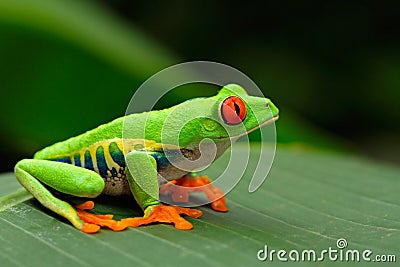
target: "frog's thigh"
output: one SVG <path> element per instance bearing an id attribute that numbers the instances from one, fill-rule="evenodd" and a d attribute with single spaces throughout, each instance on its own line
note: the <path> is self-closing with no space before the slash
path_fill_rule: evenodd
<path id="1" fill-rule="evenodd" d="M 127 176 L 129 182 L 130 188 L 138 204 L 144 209 L 152 205 L 159 205 L 159 189 L 157 173 L 157 165 L 155 159 L 151 156 L 143 152 L 134 151 L 126 154 L 126 162 L 128 167 Z"/>
<path id="2" fill-rule="evenodd" d="M 46 160 L 26 159 L 17 163 L 15 170 L 19 181 L 30 191 L 27 187 L 34 184 L 33 178 L 60 192 L 75 196 L 92 198 L 98 196 L 103 191 L 105 184 L 100 175 L 93 171 L 80 167 L 64 163 Z M 27 172 L 30 175 L 26 175 Z"/>

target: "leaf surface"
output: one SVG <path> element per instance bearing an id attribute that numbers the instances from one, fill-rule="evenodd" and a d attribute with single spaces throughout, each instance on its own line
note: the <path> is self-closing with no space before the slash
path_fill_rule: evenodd
<path id="1" fill-rule="evenodd" d="M 9 207 L 0 213 L 0 266 L 43 266 L 43 259 L 55 266 L 115 266 L 174 266 L 178 265 L 197 266 L 222 266 L 285 265 L 274 257 L 274 262 L 262 262 L 257 259 L 257 252 L 266 245 L 271 250 L 313 249 L 319 252 L 330 247 L 337 250 L 336 241 L 340 238 L 345 238 L 348 245 L 345 249 L 371 250 L 374 254 L 392 254 L 399 257 L 400 239 L 400 179 L 400 170 L 394 167 L 372 162 L 352 156 L 311 151 L 289 149 L 285 147 L 278 147 L 276 159 L 267 180 L 255 193 L 248 193 L 247 188 L 256 163 L 257 147 L 253 147 L 250 163 L 241 181 L 227 196 L 230 212 L 218 214 L 207 207 L 200 207 L 204 214 L 200 219 L 188 219 L 195 225 L 192 231 L 179 231 L 169 225 L 159 224 L 116 232 L 104 229 L 96 235 L 83 234 L 72 227 L 69 223 L 46 210 L 34 199 L 26 200 Z M 137 216 L 141 213 L 135 205 L 102 199 L 96 202 L 96 213 L 115 213 L 118 217 Z M 0 196 L 6 196 L 20 188 L 12 173 L 0 175 Z M 319 266 L 341 265 L 341 262 L 333 262 L 326 258 Z M 222 168 L 228 154 L 214 164 Z M 309 266 L 310 262 L 297 262 L 298 266 Z M 215 169 L 207 173 L 211 176 L 216 175 Z M 368 266 L 380 266 L 378 262 Z"/>

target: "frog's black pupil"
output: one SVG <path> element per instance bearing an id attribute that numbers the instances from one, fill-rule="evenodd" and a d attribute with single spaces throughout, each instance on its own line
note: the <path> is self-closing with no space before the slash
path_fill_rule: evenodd
<path id="1" fill-rule="evenodd" d="M 236 114 L 239 115 L 240 113 L 240 107 L 239 106 L 235 101 L 234 105 Z"/>

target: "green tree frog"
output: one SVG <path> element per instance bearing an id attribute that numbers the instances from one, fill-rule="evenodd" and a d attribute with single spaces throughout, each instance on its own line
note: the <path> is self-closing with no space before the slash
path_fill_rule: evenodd
<path id="1" fill-rule="evenodd" d="M 80 135 L 47 147 L 36 153 L 32 159 L 23 159 L 16 164 L 15 173 L 18 180 L 42 205 L 70 221 L 76 228 L 86 233 L 96 233 L 103 225 L 115 231 L 156 222 L 171 223 L 178 229 L 192 229 L 192 224 L 180 215 L 186 215 L 197 219 L 203 213 L 198 209 L 162 204 L 159 199 L 159 194 L 171 194 L 174 201 L 181 202 L 188 201 L 188 192 L 203 191 L 210 200 L 212 209 L 219 211 L 227 211 L 225 199 L 222 191 L 211 185 L 210 180 L 207 176 L 198 176 L 191 170 L 178 168 L 169 161 L 167 153 L 181 152 L 186 159 L 196 159 L 200 152 L 199 145 L 203 139 L 212 140 L 217 146 L 216 159 L 230 146 L 232 140 L 277 119 L 279 110 L 269 99 L 251 96 L 239 85 L 230 84 L 225 86 L 213 97 L 192 99 L 167 109 L 132 114 L 119 118 Z M 144 213 L 143 217 L 128 218 L 114 221 L 113 215 L 100 215 L 87 212 L 94 207 L 93 201 L 87 201 L 80 205 L 74 207 L 59 196 L 63 194 L 85 198 L 95 198 L 101 194 L 116 196 L 132 194 Z M 163 131 L 163 126 L 171 115 L 188 123 L 179 130 L 179 144 L 164 144 L 163 134 L 167 136 L 173 127 Z M 159 175 L 169 181 L 166 185 L 160 186 Z M 181 188 L 194 188 L 183 192 Z M 124 131 L 129 133 L 123 136 Z"/>

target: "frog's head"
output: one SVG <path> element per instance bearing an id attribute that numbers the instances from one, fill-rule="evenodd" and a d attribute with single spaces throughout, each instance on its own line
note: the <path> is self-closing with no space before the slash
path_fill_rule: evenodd
<path id="1" fill-rule="evenodd" d="M 189 121 L 185 126 L 180 129 L 180 144 L 184 146 L 198 142 L 206 138 L 216 141 L 239 137 L 259 128 L 278 119 L 279 110 L 269 99 L 260 97 L 250 96 L 241 86 L 234 84 L 230 84 L 223 87 L 216 96 L 205 98 L 199 98 L 184 102 L 180 105 L 176 106 L 175 111 L 179 113 L 179 119 Z"/>
<path id="2" fill-rule="evenodd" d="M 209 138 L 215 140 L 238 137 L 244 135 L 278 119 L 279 115 L 279 110 L 269 99 L 260 97 L 250 96 L 241 86 L 234 84 L 230 84 L 223 87 L 216 96 L 214 96 L 208 100 L 214 102 L 211 108 L 212 113 L 210 118 L 204 118 L 202 121 L 202 130 L 200 134 L 202 138 Z"/>

